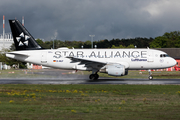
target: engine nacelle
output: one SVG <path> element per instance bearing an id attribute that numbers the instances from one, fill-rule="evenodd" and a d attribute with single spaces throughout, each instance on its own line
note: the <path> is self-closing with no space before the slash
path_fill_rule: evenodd
<path id="1" fill-rule="evenodd" d="M 107 66 L 106 67 L 106 73 L 107 71 L 108 75 L 115 76 L 120 76 L 127 75 L 128 74 L 128 70 L 126 70 L 124 65 L 116 64 L 112 64 Z"/>

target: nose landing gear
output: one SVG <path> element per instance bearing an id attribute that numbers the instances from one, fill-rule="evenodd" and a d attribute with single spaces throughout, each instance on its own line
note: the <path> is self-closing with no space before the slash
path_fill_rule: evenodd
<path id="1" fill-rule="evenodd" d="M 151 70 L 149 68 L 148 73 L 149 71 L 149 77 L 148 78 L 149 80 L 153 80 L 153 78 Z"/>

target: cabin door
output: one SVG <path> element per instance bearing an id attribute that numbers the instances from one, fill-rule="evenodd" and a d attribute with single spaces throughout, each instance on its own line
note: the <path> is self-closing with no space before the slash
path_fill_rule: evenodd
<path id="1" fill-rule="evenodd" d="M 45 51 L 41 52 L 41 63 L 47 63 L 47 53 L 48 52 Z"/>
<path id="2" fill-rule="evenodd" d="M 149 51 L 148 54 L 148 62 L 153 62 L 154 61 L 153 56 L 153 52 Z"/>

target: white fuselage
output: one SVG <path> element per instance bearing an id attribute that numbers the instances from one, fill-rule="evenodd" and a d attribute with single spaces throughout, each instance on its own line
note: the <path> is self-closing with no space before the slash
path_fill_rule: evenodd
<path id="1" fill-rule="evenodd" d="M 10 52 L 6 54 L 7 57 L 30 63 L 38 64 L 55 68 L 66 69 L 87 70 L 92 70 L 92 67 L 89 67 L 85 65 L 87 64 L 83 64 L 83 60 L 85 61 L 84 63 L 90 62 L 89 63 L 89 64 L 93 63 L 94 68 L 101 69 L 102 69 L 107 65 L 116 63 L 124 65 L 126 69 L 132 70 L 149 69 L 156 69 L 167 68 L 175 65 L 176 61 L 172 58 L 168 57 L 166 53 L 158 50 L 148 49 L 51 49 L 47 50 L 36 50 L 18 51 Z M 77 58 L 77 61 L 72 60 L 70 59 L 73 58 Z M 79 59 L 82 61 L 78 61 Z"/>

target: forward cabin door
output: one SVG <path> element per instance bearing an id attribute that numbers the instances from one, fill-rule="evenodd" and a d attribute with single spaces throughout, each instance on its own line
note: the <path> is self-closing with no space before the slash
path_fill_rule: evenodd
<path id="1" fill-rule="evenodd" d="M 153 57 L 153 53 L 154 52 L 150 51 L 148 53 L 148 62 L 153 62 L 154 61 Z"/>

